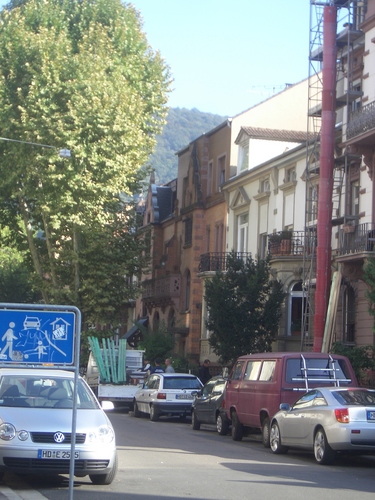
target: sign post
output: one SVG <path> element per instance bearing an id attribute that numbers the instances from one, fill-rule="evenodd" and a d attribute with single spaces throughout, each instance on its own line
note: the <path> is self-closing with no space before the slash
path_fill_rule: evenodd
<path id="1" fill-rule="evenodd" d="M 79 309 L 73 306 L 34 304 L 16 304 L 0 303 L 0 365 L 6 365 L 15 368 L 35 366 L 46 369 L 66 369 L 74 372 L 74 389 L 73 396 L 71 453 L 69 475 L 69 499 L 73 500 L 74 476 L 74 465 L 77 413 L 77 393 L 79 366 L 81 315 Z"/>

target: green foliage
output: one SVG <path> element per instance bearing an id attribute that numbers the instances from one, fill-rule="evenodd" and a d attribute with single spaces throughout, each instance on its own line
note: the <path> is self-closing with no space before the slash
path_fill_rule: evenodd
<path id="1" fill-rule="evenodd" d="M 177 168 L 178 160 L 176 152 L 187 146 L 192 141 L 204 133 L 206 133 L 225 121 L 226 118 L 215 114 L 201 112 L 196 109 L 189 110 L 185 108 L 170 108 L 167 117 L 166 124 L 161 135 L 157 139 L 157 144 L 155 150 L 150 159 L 150 163 L 155 172 L 158 184 L 163 184 L 169 182 L 177 177 Z"/>
<path id="2" fill-rule="evenodd" d="M 161 321 L 153 331 L 147 331 L 141 324 L 139 327 L 143 335 L 143 339 L 138 348 L 145 350 L 145 357 L 149 359 L 152 365 L 156 358 L 160 358 L 164 364 L 164 359 L 171 356 L 175 343 L 173 335 L 169 330 L 165 322 Z"/>
<path id="3" fill-rule="evenodd" d="M 42 296 L 35 289 L 31 273 L 23 259 L 23 256 L 17 250 L 10 247 L 0 247 L 0 302 L 11 303 L 31 303 L 40 302 Z"/>
<path id="4" fill-rule="evenodd" d="M 369 302 L 369 314 L 375 317 L 375 258 L 369 258 L 367 262 L 363 268 L 363 274 L 364 280 L 368 286 L 368 288 L 365 293 L 365 295 Z M 375 323 L 372 330 L 375 332 Z"/>
<path id="5" fill-rule="evenodd" d="M 20 252 L 26 249 L 44 302 L 55 303 L 66 301 L 84 309 L 86 323 L 103 322 L 116 323 L 120 309 L 135 289 L 119 273 L 139 271 L 143 264 L 139 257 L 143 249 L 134 230 L 134 218 L 127 215 L 123 196 L 137 193 L 145 176 L 144 166 L 155 145 L 155 136 L 161 133 L 167 111 L 166 105 L 170 82 L 169 71 L 159 54 L 151 50 L 143 33 L 139 13 L 129 4 L 123 4 L 118 0 L 95 0 L 82 2 L 78 0 L 15 0 L 0 15 L 0 124 L 2 136 L 24 142 L 0 141 L 0 224 L 10 227 L 12 239 Z M 64 147 L 73 151 L 70 159 L 59 158 L 57 151 Z M 52 147 L 33 147 L 25 142 L 48 145 Z"/>
<path id="6" fill-rule="evenodd" d="M 271 351 L 271 345 L 277 334 L 282 305 L 285 295 L 283 291 L 281 282 L 270 279 L 270 271 L 269 258 L 256 260 L 250 257 L 245 260 L 237 258 L 236 253 L 232 251 L 227 260 L 227 271 L 224 273 L 220 271 L 211 279 L 206 279 L 205 290 L 205 295 L 208 311 L 207 329 L 211 331 L 209 342 L 214 351 L 219 357 L 220 363 L 224 365 L 233 363 L 238 356 L 250 353 Z"/>
<path id="7" fill-rule="evenodd" d="M 369 371 L 375 370 L 375 347 L 371 345 L 361 346 L 358 347 L 346 345 L 340 342 L 337 342 L 332 345 L 331 351 L 332 353 L 346 356 L 350 361 L 359 383 L 364 385 L 368 385 L 367 380 L 369 377 Z"/>

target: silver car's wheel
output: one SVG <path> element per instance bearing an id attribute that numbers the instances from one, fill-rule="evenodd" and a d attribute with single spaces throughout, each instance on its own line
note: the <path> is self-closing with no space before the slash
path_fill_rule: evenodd
<path id="1" fill-rule="evenodd" d="M 229 430 L 229 425 L 227 420 L 219 413 L 217 416 L 216 421 L 216 425 L 217 431 L 219 435 L 227 435 Z"/>
<path id="2" fill-rule="evenodd" d="M 330 446 L 323 428 L 319 428 L 316 433 L 314 439 L 314 455 L 316 460 L 319 464 L 326 465 L 330 464 L 334 461 L 335 453 Z"/>
<path id="3" fill-rule="evenodd" d="M 154 405 L 150 405 L 150 420 L 153 421 L 158 421 L 159 417 L 159 416 L 156 411 L 154 407 Z"/>
<path id="4" fill-rule="evenodd" d="M 288 449 L 287 447 L 282 445 L 281 442 L 280 430 L 278 425 L 277 422 L 273 422 L 271 426 L 270 433 L 270 447 L 274 454 L 283 454 L 287 453 Z"/>
<path id="5" fill-rule="evenodd" d="M 118 466 L 118 462 L 117 453 L 116 455 L 113 468 L 111 470 L 108 474 L 94 475 L 89 475 L 91 482 L 96 485 L 108 485 L 112 483 L 117 473 Z"/>
<path id="6" fill-rule="evenodd" d="M 138 405 L 136 401 L 134 402 L 133 413 L 134 417 L 139 418 L 141 417 L 141 413 L 138 407 Z"/>

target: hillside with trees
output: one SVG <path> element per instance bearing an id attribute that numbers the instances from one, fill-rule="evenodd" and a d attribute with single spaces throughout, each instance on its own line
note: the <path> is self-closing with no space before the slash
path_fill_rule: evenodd
<path id="1" fill-rule="evenodd" d="M 227 118 L 209 113 L 201 112 L 195 108 L 191 110 L 184 108 L 170 108 L 162 135 L 157 138 L 157 143 L 155 151 L 150 160 L 151 167 L 155 170 L 157 184 L 164 184 L 177 177 L 177 169 L 178 159 L 176 152 L 188 145 L 192 141 L 201 135 L 208 132 L 220 124 Z"/>

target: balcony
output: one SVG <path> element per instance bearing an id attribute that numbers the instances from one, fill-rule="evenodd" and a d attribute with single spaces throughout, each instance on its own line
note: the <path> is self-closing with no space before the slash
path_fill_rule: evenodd
<path id="1" fill-rule="evenodd" d="M 362 108 L 354 112 L 350 115 L 350 119 L 347 127 L 346 136 L 348 140 L 355 138 L 363 134 L 367 134 L 372 131 L 375 133 L 375 101 L 372 102 L 362 107 Z"/>
<path id="2" fill-rule="evenodd" d="M 180 294 L 180 283 L 181 279 L 180 275 L 173 274 L 173 275 L 164 276 L 159 278 L 144 281 L 142 285 L 143 287 L 142 300 L 149 304 L 160 305 L 164 305 L 172 303 L 174 298 L 175 299 L 179 298 Z"/>
<path id="3" fill-rule="evenodd" d="M 315 228 L 308 231 L 286 231 L 286 230 L 274 233 L 268 235 L 268 250 L 272 257 L 277 256 L 296 256 L 311 255 L 315 253 L 316 243 L 316 232 Z"/>
<path id="4" fill-rule="evenodd" d="M 206 272 L 227 271 L 227 260 L 229 255 L 234 255 L 232 254 L 224 252 L 213 252 L 211 253 L 202 254 L 200 258 L 200 262 L 198 268 L 199 272 Z M 245 260 L 250 257 L 251 257 L 251 253 L 242 252 L 238 252 L 234 254 L 238 259 Z"/>
<path id="5" fill-rule="evenodd" d="M 365 252 L 375 252 L 375 224 L 371 223 L 364 223 L 356 226 L 347 226 L 340 230 L 339 235 L 339 243 L 338 254 L 343 256 L 346 255 L 361 254 Z"/>

